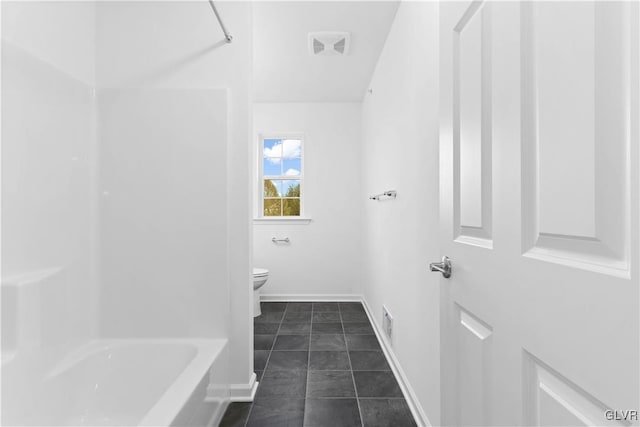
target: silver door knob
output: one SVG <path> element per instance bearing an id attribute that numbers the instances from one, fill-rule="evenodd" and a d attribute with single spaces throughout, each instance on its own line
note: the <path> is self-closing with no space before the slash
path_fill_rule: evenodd
<path id="1" fill-rule="evenodd" d="M 434 272 L 438 272 L 442 273 L 443 277 L 448 278 L 451 276 L 452 268 L 451 260 L 447 256 L 443 256 L 441 262 L 430 263 L 430 271 Z"/>

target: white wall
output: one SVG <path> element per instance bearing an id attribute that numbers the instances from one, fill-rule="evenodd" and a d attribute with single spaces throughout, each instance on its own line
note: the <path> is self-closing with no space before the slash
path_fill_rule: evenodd
<path id="1" fill-rule="evenodd" d="M 361 148 L 361 103 L 290 103 L 268 104 L 254 104 L 254 160 L 258 159 L 258 134 L 263 133 L 300 133 L 304 135 L 304 183 L 303 187 L 304 216 L 312 218 L 312 223 L 291 225 L 255 223 L 253 236 L 254 252 L 254 266 L 270 269 L 270 278 L 261 292 L 265 295 L 346 295 L 360 293 L 361 203 L 362 194 L 360 182 Z M 271 242 L 272 237 L 291 238 L 291 245 L 277 245 Z M 255 213 L 259 210 L 257 194 L 259 182 L 256 172 L 254 181 Z M 255 162 L 254 171 L 258 170 Z"/>
<path id="2" fill-rule="evenodd" d="M 5 335 L 12 328 L 34 328 L 28 334 L 32 344 L 59 346 L 85 340 L 92 335 L 95 327 L 94 308 L 95 293 L 92 258 L 93 251 L 95 147 L 92 92 L 95 33 L 94 17 L 95 5 L 88 3 L 60 3 L 55 6 L 46 3 L 2 2 L 2 255 L 3 309 L 12 303 L 5 285 L 11 283 L 18 299 L 28 297 L 26 302 L 34 314 L 29 320 L 34 324 L 25 324 L 3 316 L 3 352 Z"/>
<path id="3" fill-rule="evenodd" d="M 108 337 L 227 337 L 229 288 L 226 280 L 227 260 L 226 246 L 227 228 L 227 213 L 225 207 L 227 128 L 228 99 L 226 89 L 123 89 L 100 89 L 98 99 L 100 127 L 101 211 L 101 334 Z"/>
<path id="4" fill-rule="evenodd" d="M 95 83 L 96 37 L 96 3 L 91 1 L 2 1 L 2 39 L 25 50 L 29 54 L 74 79 L 91 86 Z"/>
<path id="5" fill-rule="evenodd" d="M 32 409 L 33 390 L 40 385 L 42 377 L 60 355 L 94 335 L 96 325 L 95 312 L 96 291 L 93 259 L 95 216 L 95 136 L 92 92 L 95 33 L 94 17 L 95 7 L 90 3 L 52 3 L 2 2 L 2 292 L 2 387 L 4 391 L 2 405 L 3 421 L 12 419 L 13 415 Z"/>
<path id="6" fill-rule="evenodd" d="M 218 24 L 207 2 L 100 2 L 97 7 L 97 82 L 99 95 L 105 95 L 110 88 L 129 94 L 138 89 L 158 89 L 158 94 L 170 91 L 229 89 L 229 136 L 227 146 L 219 149 L 215 156 L 208 149 L 204 152 L 212 168 L 225 168 L 225 177 L 218 187 L 216 203 L 220 211 L 210 221 L 220 227 L 211 247 L 202 248 L 210 261 L 210 267 L 215 266 L 215 275 L 204 274 L 198 287 L 189 287 L 189 283 L 173 282 L 173 289 L 155 287 L 156 283 L 147 283 L 148 293 L 145 299 L 139 292 L 138 304 L 142 310 L 156 299 L 182 291 L 186 300 L 197 298 L 197 288 L 201 286 L 215 287 L 219 292 L 202 296 L 204 304 L 209 304 L 207 333 L 217 334 L 223 330 L 230 339 L 230 375 L 232 383 L 248 383 L 253 370 L 252 352 L 251 282 L 250 207 L 249 139 L 251 49 L 251 6 L 245 2 L 220 2 L 218 8 L 234 38 L 233 43 L 226 44 Z M 117 308 L 114 298 L 112 305 L 103 307 L 101 321 L 103 331 Z M 125 291 L 121 283 L 107 282 L 102 286 Z M 180 277 L 180 266 L 175 264 L 174 277 Z M 157 188 L 152 191 L 158 195 L 163 189 Z M 221 212 L 226 212 L 226 218 L 220 219 Z M 140 167 L 146 167 L 141 158 Z M 191 103 L 193 109 L 201 108 Z M 156 273 L 149 271 L 149 278 Z M 135 263 L 125 264 L 133 268 Z"/>
<path id="7" fill-rule="evenodd" d="M 362 280 L 365 299 L 380 325 L 382 320 L 382 304 L 386 305 L 394 317 L 393 349 L 424 411 L 433 425 L 438 425 L 440 420 L 439 353 L 439 277 L 428 271 L 428 262 L 439 260 L 438 241 L 439 220 L 438 137 L 438 10 L 436 2 L 402 2 L 371 81 L 372 94 L 367 94 L 363 103 L 363 190 L 366 195 L 393 188 L 399 193 L 396 200 L 384 202 L 362 201 L 363 211 L 363 251 Z"/>

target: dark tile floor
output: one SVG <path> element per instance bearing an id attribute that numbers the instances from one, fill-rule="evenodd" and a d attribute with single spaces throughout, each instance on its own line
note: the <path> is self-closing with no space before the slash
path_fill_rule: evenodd
<path id="1" fill-rule="evenodd" d="M 360 303 L 262 303 L 262 315 L 254 319 L 254 365 L 259 383 L 254 403 L 231 403 L 220 426 L 294 427 L 387 426 L 399 427 L 416 425 L 398 384 L 381 349 L 364 309 Z"/>

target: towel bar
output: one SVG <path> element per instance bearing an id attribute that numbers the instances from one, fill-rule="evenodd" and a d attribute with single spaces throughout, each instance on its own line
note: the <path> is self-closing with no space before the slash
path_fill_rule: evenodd
<path id="1" fill-rule="evenodd" d="M 290 239 L 287 237 L 283 239 L 278 239 L 275 237 L 274 237 L 271 239 L 273 243 L 290 243 Z"/>

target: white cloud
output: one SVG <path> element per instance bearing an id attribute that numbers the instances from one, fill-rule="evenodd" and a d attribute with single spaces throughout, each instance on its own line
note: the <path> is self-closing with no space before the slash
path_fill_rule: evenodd
<path id="1" fill-rule="evenodd" d="M 283 140 L 283 158 L 296 158 L 300 157 L 301 153 L 301 140 Z"/>
<path id="2" fill-rule="evenodd" d="M 280 164 L 282 159 L 278 158 L 267 158 L 267 159 L 271 164 L 278 165 Z"/>
<path id="3" fill-rule="evenodd" d="M 285 175 L 290 176 L 298 176 L 300 175 L 300 171 L 296 169 L 292 168 L 289 168 L 285 173 Z"/>
<path id="4" fill-rule="evenodd" d="M 264 155 L 271 163 L 276 164 L 280 163 L 280 157 L 288 159 L 300 157 L 301 153 L 301 141 L 292 139 L 283 139 L 280 143 L 274 144 L 271 148 L 265 147 L 264 150 Z"/>
<path id="5" fill-rule="evenodd" d="M 282 144 L 274 144 L 272 148 L 266 147 L 264 149 L 264 157 L 268 158 L 275 157 L 280 157 L 281 155 L 281 148 Z"/>

